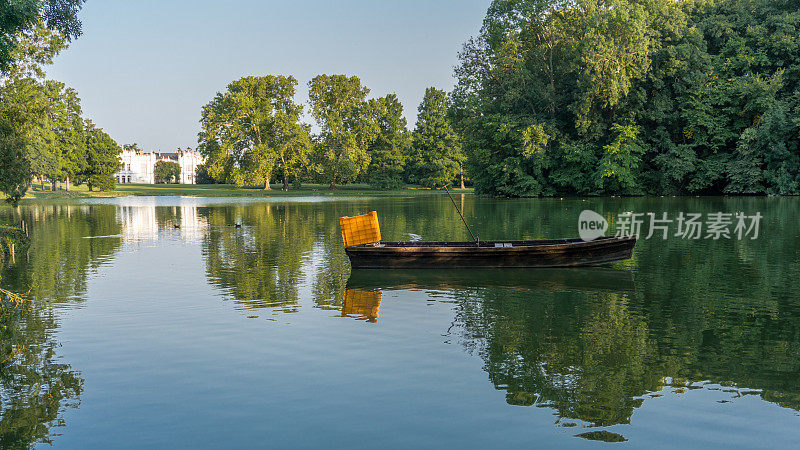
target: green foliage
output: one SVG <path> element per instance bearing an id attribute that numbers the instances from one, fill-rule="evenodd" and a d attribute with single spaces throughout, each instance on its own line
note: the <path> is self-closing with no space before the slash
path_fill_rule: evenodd
<path id="1" fill-rule="evenodd" d="M 76 91 L 59 82 L 49 80 L 44 83 L 44 90 L 50 101 L 50 119 L 49 124 L 54 135 L 54 153 L 59 159 L 60 163 L 58 172 L 50 179 L 58 179 L 69 183 L 69 179 L 75 179 L 86 167 L 86 147 L 84 135 L 84 125 L 80 100 Z"/>
<path id="2" fill-rule="evenodd" d="M 56 81 L 36 81 L 44 76 L 43 65 L 51 63 L 56 54 L 81 33 L 81 23 L 76 16 L 85 0 L 23 0 L 3 3 L 0 15 L 0 72 L 4 76 L 0 88 L 0 189 L 11 203 L 16 204 L 26 193 L 34 176 L 39 177 L 43 184 L 45 179 L 51 180 L 55 189 L 56 180 L 66 181 L 67 190 L 71 180 L 88 182 L 91 186 L 103 189 L 114 189 L 113 174 L 119 167 L 117 145 L 101 131 L 93 129 L 92 134 L 86 131 L 77 92 Z"/>
<path id="3" fill-rule="evenodd" d="M 625 194 L 635 194 L 638 186 L 636 178 L 639 161 L 639 155 L 644 151 L 638 139 L 639 131 L 637 127 L 612 124 L 611 131 L 617 135 L 614 140 L 603 147 L 603 153 L 599 162 L 599 173 L 595 177 L 598 181 L 598 188 L 614 192 L 619 192 Z"/>
<path id="4" fill-rule="evenodd" d="M 96 149 L 87 147 L 89 140 L 77 92 L 62 83 L 50 80 L 39 82 L 32 78 L 9 78 L 0 88 L 0 165 L 0 191 L 4 192 L 10 202 L 14 203 L 24 196 L 34 177 L 38 177 L 43 184 L 45 179 L 65 181 L 68 190 L 71 182 L 78 183 L 87 182 L 91 174 L 95 175 L 95 186 L 113 187 L 113 180 L 98 176 L 102 174 L 111 175 L 118 170 L 117 151 L 111 160 L 107 155 L 89 155 Z M 93 161 L 94 167 L 89 167 L 89 160 Z"/>
<path id="5" fill-rule="evenodd" d="M 19 71 L 26 61 L 38 64 L 49 63 L 52 59 L 68 42 L 81 34 L 81 23 L 77 16 L 85 0 L 5 0 L 0 3 L 0 73 L 5 74 Z"/>
<path id="6" fill-rule="evenodd" d="M 122 149 L 112 138 L 101 129 L 96 127 L 90 120 L 86 120 L 85 125 L 85 138 L 87 153 L 87 162 L 86 169 L 81 175 L 84 182 L 88 185 L 90 190 L 97 189 L 103 191 L 110 190 L 114 190 L 116 186 L 116 182 L 114 175 L 121 167 L 120 156 Z"/>
<path id="7" fill-rule="evenodd" d="M 468 158 L 468 167 L 478 192 L 504 196 L 568 194 L 589 195 L 628 194 L 717 194 L 721 193 L 800 194 L 800 124 L 797 118 L 800 80 L 800 10 L 790 1 L 591 0 L 497 0 L 490 6 L 479 37 L 465 43 L 456 72 L 459 84 L 451 94 L 453 125 L 460 132 Z"/>
<path id="8" fill-rule="evenodd" d="M 160 183 L 171 184 L 179 182 L 181 169 L 178 163 L 171 161 L 156 161 L 154 169 L 154 178 L 156 183 Z"/>
<path id="9" fill-rule="evenodd" d="M 206 164 L 201 164 L 196 167 L 195 172 L 195 184 L 215 184 L 215 180 L 209 173 L 205 165 Z"/>
<path id="10" fill-rule="evenodd" d="M 36 121 L 29 124 L 31 137 L 27 146 L 26 155 L 33 175 L 41 179 L 60 180 L 73 179 L 86 168 L 86 150 L 80 102 L 76 91 L 59 82 L 48 80 L 41 84 L 35 84 L 39 94 L 47 104 L 47 113 L 38 117 Z"/>
<path id="11" fill-rule="evenodd" d="M 287 186 L 289 174 L 297 171 L 306 164 L 306 157 L 311 146 L 308 127 L 299 122 L 303 107 L 295 103 L 293 99 L 297 82 L 294 77 L 276 76 L 269 75 L 261 77 L 245 77 L 229 84 L 226 92 L 218 94 L 202 111 L 200 141 L 199 149 L 207 158 L 206 167 L 210 175 L 219 182 L 232 182 L 238 186 L 262 184 L 267 190 L 274 170 L 279 167 L 284 173 L 284 185 Z"/>
<path id="12" fill-rule="evenodd" d="M 517 196 L 543 195 L 548 194 L 544 172 L 550 162 L 544 151 L 552 138 L 542 124 L 526 124 L 518 119 L 495 114 L 473 129 L 473 139 L 479 132 L 488 146 L 476 149 L 471 154 L 471 167 L 485 167 L 485 170 L 475 170 L 472 175 L 477 191 L 492 195 L 506 197 Z"/>
<path id="13" fill-rule="evenodd" d="M 376 139 L 367 148 L 370 161 L 367 171 L 367 180 L 371 186 L 380 189 L 394 189 L 402 186 L 405 164 L 410 143 L 410 134 L 407 129 L 407 123 L 403 115 L 403 107 L 395 94 L 390 94 L 386 96 L 371 100 L 367 104 L 366 109 L 368 118 L 374 125 L 377 131 Z"/>
<path id="14" fill-rule="evenodd" d="M 33 138 L 32 134 L 36 124 L 45 120 L 48 106 L 36 82 L 30 79 L 12 80 L 0 87 L 0 189 L 6 196 L 7 201 L 15 205 L 25 194 L 31 182 L 32 170 L 29 149 L 29 144 Z"/>
<path id="15" fill-rule="evenodd" d="M 22 254 L 28 251 L 30 240 L 25 234 L 21 228 L 17 226 L 10 226 L 0 221 L 0 268 L 4 267 L 14 260 L 17 253 Z M 4 305 L 0 304 L 0 316 L 3 312 Z M 0 275 L 0 282 L 3 280 Z"/>
<path id="16" fill-rule="evenodd" d="M 412 136 L 412 144 L 409 161 L 409 177 L 411 181 L 430 188 L 439 187 L 454 181 L 460 172 L 463 156 L 458 137 L 452 127 L 449 120 L 446 95 L 444 91 L 431 87 L 426 90 L 425 96 L 418 109 L 417 123 Z"/>
<path id="17" fill-rule="evenodd" d="M 315 159 L 320 173 L 325 181 L 330 183 L 332 189 L 338 183 L 352 182 L 369 168 L 370 156 L 367 150 L 379 133 L 375 123 L 370 121 L 365 111 L 368 107 L 366 100 L 369 89 L 361 85 L 361 81 L 357 76 L 348 77 L 344 75 L 318 75 L 309 82 L 309 101 L 311 108 L 311 114 L 321 129 L 315 147 Z"/>

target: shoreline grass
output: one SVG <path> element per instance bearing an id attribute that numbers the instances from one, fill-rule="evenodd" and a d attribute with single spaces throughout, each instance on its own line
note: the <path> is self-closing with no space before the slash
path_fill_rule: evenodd
<path id="1" fill-rule="evenodd" d="M 39 186 L 33 186 L 24 199 L 43 199 L 113 197 L 136 196 L 185 196 L 208 197 L 259 197 L 294 196 L 349 196 L 362 195 L 385 196 L 432 195 L 445 195 L 444 191 L 412 186 L 397 189 L 385 190 L 376 189 L 364 184 L 351 184 L 341 186 L 334 190 L 330 190 L 327 185 L 317 185 L 313 184 L 305 185 L 298 189 L 291 188 L 287 191 L 281 190 L 282 185 L 278 184 L 272 185 L 270 190 L 265 190 L 258 188 L 248 188 L 217 184 L 196 185 L 182 184 L 125 184 L 118 185 L 115 191 L 90 191 L 84 186 L 71 186 L 69 191 L 63 190 L 63 185 L 56 191 L 46 190 L 42 191 Z M 451 189 L 452 192 L 463 193 L 473 193 L 473 189 Z"/>

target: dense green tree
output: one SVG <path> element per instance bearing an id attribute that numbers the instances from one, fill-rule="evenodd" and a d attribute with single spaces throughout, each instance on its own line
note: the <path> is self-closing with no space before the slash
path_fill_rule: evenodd
<path id="1" fill-rule="evenodd" d="M 570 194 L 690 194 L 757 193 L 791 194 L 800 192 L 800 169 L 797 113 L 800 72 L 800 9 L 790 0 L 717 1 L 627 0 L 497 0 L 490 5 L 480 36 L 465 43 L 456 72 L 458 84 L 451 96 L 454 121 L 468 154 L 470 172 L 478 192 L 503 196 Z"/>
<path id="2" fill-rule="evenodd" d="M 180 178 L 181 167 L 178 163 L 171 161 L 156 161 L 154 169 L 154 179 L 156 183 L 164 183 L 168 184 L 177 183 Z"/>
<path id="3" fill-rule="evenodd" d="M 366 99 L 369 89 L 363 86 L 360 79 L 355 76 L 348 77 L 344 75 L 318 75 L 309 82 L 309 100 L 312 115 L 321 129 L 315 148 L 315 156 L 323 179 L 330 183 L 331 190 L 335 188 L 337 183 L 345 183 L 355 181 L 358 176 L 367 170 L 370 160 L 367 149 L 376 137 L 377 129 L 365 113 L 366 107 Z"/>
<path id="4" fill-rule="evenodd" d="M 83 135 L 83 120 L 81 116 L 80 100 L 76 91 L 59 82 L 48 80 L 43 83 L 35 85 L 41 92 L 47 103 L 46 114 L 38 116 L 37 120 L 29 123 L 31 137 L 27 145 L 26 156 L 29 162 L 32 174 L 41 180 L 43 190 L 45 178 L 53 182 L 53 190 L 56 190 L 56 180 L 65 180 L 68 188 L 70 178 L 74 179 L 77 174 L 85 170 L 86 160 L 85 139 Z"/>
<path id="5" fill-rule="evenodd" d="M 6 196 L 7 201 L 16 204 L 26 193 L 30 185 L 32 173 L 29 155 L 29 145 L 33 138 L 32 136 L 37 124 L 45 120 L 49 105 L 37 83 L 31 79 L 21 79 L 19 80 L 10 80 L 0 87 L 0 189 Z"/>
<path id="6" fill-rule="evenodd" d="M 101 129 L 96 127 L 90 120 L 85 120 L 85 132 L 87 156 L 87 162 L 86 169 L 81 175 L 83 180 L 88 186 L 90 190 L 96 189 L 101 190 L 114 190 L 116 186 L 114 175 L 121 167 L 121 163 L 120 156 L 122 149 L 110 136 Z"/>
<path id="7" fill-rule="evenodd" d="M 81 35 L 81 23 L 77 16 L 85 0 L 3 0 L 0 4 L 0 73 L 7 74 L 18 71 L 27 60 L 38 64 L 49 63 L 52 59 L 69 41 Z"/>
<path id="8" fill-rule="evenodd" d="M 55 132 L 52 127 L 52 122 L 46 113 L 34 124 L 27 146 L 25 156 L 28 160 L 32 176 L 36 177 L 40 180 L 42 190 L 45 190 L 45 179 L 55 179 L 60 169 L 60 153 Z M 48 114 L 51 109 L 48 103 Z"/>
<path id="9" fill-rule="evenodd" d="M 205 164 L 201 164 L 195 167 L 195 180 L 196 184 L 214 184 L 215 182 L 214 178 L 209 174 Z"/>
<path id="10" fill-rule="evenodd" d="M 51 108 L 42 92 L 52 94 L 55 87 L 52 83 L 45 83 L 44 88 L 33 80 L 44 76 L 43 65 L 51 63 L 55 55 L 81 34 L 81 24 L 76 15 L 85 0 L 23 0 L 19 1 L 4 1 L 0 7 L 0 72 L 3 76 L 0 99 L 0 189 L 13 204 L 27 192 L 33 174 L 45 175 L 54 180 L 65 176 L 63 169 L 71 170 L 76 159 L 74 154 L 62 162 L 62 155 L 54 150 L 59 142 L 75 140 L 75 136 L 64 136 L 57 134 L 63 117 L 58 108 Z M 76 105 L 77 95 L 72 99 L 73 92 L 59 92 L 66 95 L 46 96 L 53 100 L 57 98 L 72 106 Z M 57 129 L 49 128 L 53 124 L 57 125 Z"/>
<path id="11" fill-rule="evenodd" d="M 269 131 L 269 139 L 274 148 L 277 155 L 277 165 L 282 174 L 283 191 L 288 191 L 290 175 L 297 180 L 302 172 L 306 169 L 309 163 L 309 155 L 313 147 L 311 140 L 310 126 L 301 122 L 301 117 L 303 109 L 302 105 L 294 103 L 293 99 L 296 82 L 292 77 L 292 89 L 288 99 L 281 101 L 276 108 L 272 125 Z"/>
<path id="12" fill-rule="evenodd" d="M 407 123 L 403 115 L 403 107 L 395 93 L 387 96 L 369 100 L 366 107 L 366 113 L 370 121 L 373 121 L 377 131 L 376 137 L 367 149 L 370 161 L 367 171 L 367 181 L 374 187 L 382 189 L 398 188 L 402 186 L 405 163 L 410 145 L 410 134 L 407 129 Z"/>
<path id="13" fill-rule="evenodd" d="M 461 172 L 461 163 L 463 159 L 463 155 L 458 137 L 452 127 L 448 116 L 447 97 L 444 91 L 431 87 L 426 90 L 425 95 L 418 109 L 417 123 L 413 134 L 408 168 L 411 181 L 430 188 L 439 187 L 455 181 Z"/>
<path id="14" fill-rule="evenodd" d="M 44 83 L 45 93 L 50 100 L 51 107 L 50 118 L 52 129 L 55 135 L 55 142 L 60 160 L 60 165 L 57 179 L 65 182 L 65 189 L 69 190 L 70 180 L 74 180 L 86 168 L 86 148 L 80 99 L 74 89 L 67 87 L 62 83 L 49 80 Z M 57 178 L 52 178 L 53 184 Z"/>
<path id="15" fill-rule="evenodd" d="M 303 107 L 294 102 L 295 87 L 297 83 L 294 77 L 276 76 L 269 75 L 260 77 L 245 77 L 229 84 L 226 93 L 220 93 L 203 108 L 201 122 L 202 130 L 199 136 L 199 150 L 207 157 L 206 168 L 215 180 L 232 182 L 238 186 L 260 184 L 267 190 L 277 165 L 283 170 L 285 187 L 289 173 L 302 163 L 310 146 L 307 127 L 299 122 Z"/>

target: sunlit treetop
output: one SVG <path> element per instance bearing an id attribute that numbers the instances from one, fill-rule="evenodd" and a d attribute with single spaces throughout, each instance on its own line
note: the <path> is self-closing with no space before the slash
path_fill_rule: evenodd
<path id="1" fill-rule="evenodd" d="M 49 63 L 55 55 L 71 41 L 81 35 L 82 30 L 78 14 L 85 0 L 0 0 L 0 72 L 7 76 L 21 65 L 25 66 L 22 70 L 30 72 L 30 63 L 41 64 Z M 34 69 L 37 75 L 42 74 Z"/>

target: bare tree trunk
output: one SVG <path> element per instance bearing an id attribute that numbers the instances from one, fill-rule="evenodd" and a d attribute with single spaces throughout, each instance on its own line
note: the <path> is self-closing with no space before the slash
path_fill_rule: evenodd
<path id="1" fill-rule="evenodd" d="M 43 191 L 45 191 L 45 177 L 43 176 L 40 177 L 41 189 Z"/>
<path id="2" fill-rule="evenodd" d="M 58 190 L 57 187 L 57 181 L 56 179 L 52 179 L 52 189 L 54 192 Z"/>
<path id="3" fill-rule="evenodd" d="M 459 163 L 460 169 L 460 189 L 465 189 L 464 180 L 464 176 L 463 163 Z"/>
<path id="4" fill-rule="evenodd" d="M 263 190 L 268 191 L 266 190 L 271 190 L 270 182 L 270 178 L 268 175 L 265 180 L 265 182 Z"/>
<path id="5" fill-rule="evenodd" d="M 288 177 L 288 170 L 287 170 L 284 165 L 283 174 L 283 189 L 284 191 L 288 191 L 289 190 Z"/>
<path id="6" fill-rule="evenodd" d="M 70 190 L 70 180 L 68 176 L 67 175 L 65 182 L 65 190 L 68 191 Z"/>

